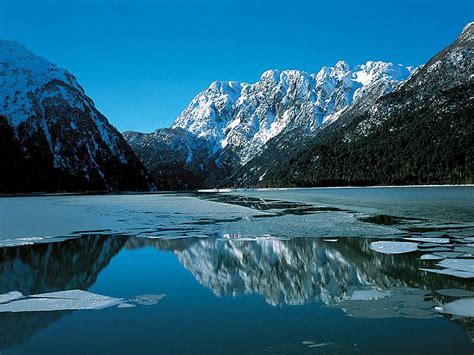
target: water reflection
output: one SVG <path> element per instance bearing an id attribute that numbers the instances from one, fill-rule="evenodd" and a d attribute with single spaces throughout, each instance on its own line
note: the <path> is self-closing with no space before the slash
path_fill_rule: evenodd
<path id="1" fill-rule="evenodd" d="M 343 238 L 328 240 L 313 238 L 276 239 L 272 238 L 258 238 L 252 241 L 237 239 L 212 238 L 174 239 L 145 239 L 131 238 L 127 243 L 128 248 L 151 246 L 163 251 L 172 251 L 184 267 L 189 270 L 198 282 L 213 291 L 216 296 L 233 296 L 251 294 L 261 295 L 270 305 L 300 305 L 320 302 L 329 307 L 342 309 L 348 316 L 365 319 L 402 317 L 406 318 L 427 319 L 444 316 L 461 326 L 474 338 L 474 324 L 471 318 L 452 316 L 440 313 L 436 308 L 461 297 L 473 297 L 474 281 L 424 272 L 419 269 L 433 265 L 433 260 L 420 260 L 421 252 L 398 255 L 387 255 L 376 252 L 370 248 L 371 238 Z"/>
<path id="2" fill-rule="evenodd" d="M 297 305 L 322 301 L 326 306 L 348 301 L 356 290 L 376 289 L 385 290 L 403 287 L 416 288 L 432 292 L 445 288 L 473 288 L 473 282 L 440 275 L 432 275 L 428 276 L 418 268 L 432 265 L 430 261 L 420 260 L 417 253 L 401 255 L 384 255 L 369 249 L 371 239 L 355 238 L 341 238 L 336 241 L 313 238 L 298 238 L 287 240 L 264 238 L 248 241 L 217 238 L 167 239 L 147 239 L 131 238 L 126 245 L 130 248 L 152 246 L 162 250 L 173 251 L 180 262 L 201 284 L 210 289 L 218 296 L 252 294 L 262 295 L 269 304 L 276 305 L 284 304 Z"/>
<path id="3" fill-rule="evenodd" d="M 391 318 L 396 317 L 429 319 L 443 316 L 434 308 L 462 297 L 472 297 L 474 286 L 473 281 L 437 274 L 429 274 L 419 269 L 433 267 L 435 260 L 420 260 L 421 252 L 398 255 L 388 255 L 375 252 L 369 247 L 373 239 L 361 238 L 320 239 L 312 238 L 277 239 L 268 237 L 251 240 L 224 238 L 218 236 L 172 239 L 129 237 L 114 235 L 87 235 L 62 242 L 5 248 L 0 248 L 0 293 L 17 290 L 25 294 L 32 294 L 73 289 L 86 290 L 94 284 L 100 272 L 106 268 L 110 261 L 122 248 L 133 249 L 151 247 L 163 252 L 172 252 L 180 263 L 187 269 L 200 284 L 209 289 L 217 296 L 261 295 L 272 306 L 320 303 L 328 307 L 342 309 L 349 317 L 364 318 Z M 23 343 L 39 330 L 56 321 L 69 312 L 50 312 L 46 313 L 30 313 L 0 314 L 0 349 L 6 349 L 16 344 Z M 462 327 L 470 334 L 474 336 L 472 318 L 448 317 Z M 163 254 L 155 253 L 150 257 L 159 258 Z"/>
<path id="4" fill-rule="evenodd" d="M 4 248 L 0 248 L 0 295 L 16 289 L 26 295 L 73 289 L 87 289 L 95 282 L 98 275 L 108 264 L 113 256 L 117 254 L 126 243 L 127 238 L 116 236 L 108 236 L 91 235 L 80 238 L 76 238 L 53 243 Z M 69 313 L 69 311 L 62 311 L 58 312 L 12 313 L 0 313 L 0 349 L 4 350 L 26 341 L 34 334 Z"/>

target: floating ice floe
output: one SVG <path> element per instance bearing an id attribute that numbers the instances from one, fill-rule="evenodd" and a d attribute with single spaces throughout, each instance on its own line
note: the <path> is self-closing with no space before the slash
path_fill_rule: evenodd
<path id="1" fill-rule="evenodd" d="M 351 300 L 375 300 L 384 298 L 389 297 L 392 293 L 389 291 L 372 290 L 374 289 L 370 290 L 357 290 L 352 293 Z"/>
<path id="2" fill-rule="evenodd" d="M 133 298 L 129 300 L 129 302 L 138 303 L 136 304 L 145 305 L 154 305 L 156 304 L 166 296 L 165 294 L 159 294 L 157 295 L 151 294 L 147 295 L 140 295 Z"/>
<path id="3" fill-rule="evenodd" d="M 459 257 L 463 255 L 463 253 L 459 252 L 455 252 L 449 251 L 451 252 L 435 252 L 432 254 L 439 256 L 441 256 L 443 258 L 455 258 Z"/>
<path id="4" fill-rule="evenodd" d="M 20 292 L 16 291 L 12 291 L 5 294 L 0 295 L 0 305 L 6 303 L 23 298 L 24 298 L 23 294 Z"/>
<path id="5" fill-rule="evenodd" d="M 463 278 L 474 278 L 474 273 L 470 272 L 463 271 L 451 269 L 438 269 L 420 268 L 421 271 L 423 271 L 441 274 L 458 277 Z"/>
<path id="6" fill-rule="evenodd" d="M 436 310 L 442 313 L 446 313 L 448 314 L 466 317 L 474 317 L 474 298 L 465 298 L 461 299 L 445 304 L 440 307 L 436 307 Z"/>
<path id="7" fill-rule="evenodd" d="M 474 297 L 474 292 L 472 291 L 465 290 L 461 289 L 441 289 L 435 291 L 440 294 L 445 296 L 456 297 Z"/>
<path id="8" fill-rule="evenodd" d="M 421 249 L 437 247 L 441 247 L 446 248 L 447 246 L 442 244 L 432 243 L 422 243 L 418 245 L 418 248 Z"/>
<path id="9" fill-rule="evenodd" d="M 444 267 L 444 269 L 419 269 L 424 271 L 453 276 L 463 278 L 474 278 L 474 259 L 445 259 L 435 265 L 440 267 Z"/>
<path id="10" fill-rule="evenodd" d="M 438 266 L 450 269 L 452 269 L 464 271 L 474 273 L 474 259 L 446 259 L 436 264 L 438 265 Z"/>
<path id="11" fill-rule="evenodd" d="M 473 255 L 474 253 L 474 247 L 464 246 L 455 246 L 454 249 L 455 252 L 461 252 L 469 255 Z M 468 245 L 470 245 L 469 243 Z"/>
<path id="12" fill-rule="evenodd" d="M 408 241 L 420 242 L 427 243 L 442 244 L 446 244 L 450 242 L 451 241 L 447 238 L 438 238 L 420 237 L 411 237 L 407 238 L 402 238 Z"/>
<path id="13" fill-rule="evenodd" d="M 384 297 L 372 299 L 357 297 L 361 299 L 350 299 L 339 305 L 347 315 L 356 318 L 373 319 L 394 318 L 398 317 L 424 319 L 429 319 L 440 315 L 433 310 L 434 303 L 426 299 L 428 292 L 424 290 L 416 289 L 408 289 L 395 288 L 385 291 L 388 294 Z"/>
<path id="14" fill-rule="evenodd" d="M 122 298 L 118 298 L 101 295 L 81 290 L 70 290 L 25 296 L 21 292 L 15 291 L 0 295 L 0 313 L 7 312 L 38 312 L 59 311 L 82 310 L 94 310 L 107 308 L 115 306 L 119 308 L 126 308 L 135 307 L 135 305 L 127 302 Z M 146 295 L 138 296 L 128 301 L 143 305 L 154 305 L 166 295 L 162 294 L 160 295 Z"/>
<path id="15" fill-rule="evenodd" d="M 438 260 L 443 259 L 443 257 L 438 255 L 430 254 L 425 254 L 420 257 L 421 260 Z"/>
<path id="16" fill-rule="evenodd" d="M 74 310 L 97 309 L 101 309 L 114 306 L 120 304 L 124 299 L 100 295 L 80 290 L 70 290 L 68 291 L 64 291 L 40 294 L 28 296 L 18 297 L 7 303 L 0 304 L 0 312 L 37 312 Z"/>
<path id="17" fill-rule="evenodd" d="M 417 250 L 418 243 L 410 242 L 388 241 L 379 241 L 370 243 L 370 248 L 375 251 L 386 254 L 398 254 L 412 252 Z"/>
<path id="18" fill-rule="evenodd" d="M 430 247 L 432 248 L 428 248 L 422 249 L 422 251 L 427 252 L 449 252 L 453 250 L 447 247 Z"/>

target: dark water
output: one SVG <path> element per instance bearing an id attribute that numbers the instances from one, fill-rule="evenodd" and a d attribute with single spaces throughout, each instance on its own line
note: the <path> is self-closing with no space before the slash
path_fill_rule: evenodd
<path id="1" fill-rule="evenodd" d="M 451 206 L 444 220 L 435 206 L 431 211 L 423 196 L 419 197 L 419 207 L 400 204 L 387 208 L 356 201 L 341 203 L 317 200 L 310 192 L 300 197 L 283 192 L 246 192 L 237 194 L 212 194 L 187 196 L 187 207 L 175 196 L 152 196 L 153 207 L 144 208 L 144 198 L 139 197 L 139 216 L 147 215 L 145 219 L 123 210 L 123 203 L 104 203 L 103 198 L 88 200 L 87 206 L 102 204 L 100 210 L 120 221 L 136 221 L 123 230 L 73 233 L 27 245 L 13 245 L 0 248 L 0 294 L 18 290 L 25 295 L 76 289 L 129 300 L 138 295 L 167 295 L 155 304 L 93 310 L 0 312 L 0 350 L 2 354 L 204 354 L 419 353 L 472 354 L 474 349 L 471 339 L 474 335 L 473 318 L 440 311 L 442 307 L 456 300 L 470 300 L 474 295 L 474 278 L 453 276 L 424 271 L 419 269 L 442 269 L 436 264 L 445 260 L 472 260 L 470 237 L 474 237 L 468 205 L 456 202 L 457 191 L 450 201 L 439 201 Z M 412 238 L 444 238 L 449 242 L 420 242 L 414 252 L 393 255 L 377 252 L 370 247 L 373 241 L 396 241 Z M 420 260 L 426 254 L 438 255 L 438 260 Z M 472 203 L 465 195 L 473 190 L 466 189 L 460 198 Z M 341 225 L 345 235 L 337 237 Z M 194 213 L 179 210 L 189 207 Z"/>

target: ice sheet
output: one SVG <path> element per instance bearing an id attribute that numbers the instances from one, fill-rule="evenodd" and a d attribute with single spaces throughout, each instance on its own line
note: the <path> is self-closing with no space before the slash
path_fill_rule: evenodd
<path id="1" fill-rule="evenodd" d="M 270 210 L 263 211 L 252 203 L 241 205 L 227 201 L 206 199 L 197 194 L 178 194 L 109 195 L 99 196 L 56 196 L 0 198 L 0 246 L 40 243 L 46 236 L 66 236 L 88 234 L 128 234 L 143 237 L 165 238 L 186 237 L 197 235 L 240 235 L 247 238 L 260 237 L 265 234 L 280 237 L 294 237 L 297 230 L 297 236 L 316 237 L 331 239 L 343 236 L 392 235 L 400 233 L 399 229 L 362 222 L 356 218 L 357 212 L 342 211 L 331 207 L 306 205 L 300 208 L 290 208 L 295 202 L 280 201 L 276 203 L 268 203 Z M 301 214 L 294 211 L 305 212 Z"/>
<path id="2" fill-rule="evenodd" d="M 436 292 L 442 295 L 454 297 L 472 297 L 474 296 L 474 292 L 472 291 L 465 290 L 461 289 L 440 289 L 436 291 Z"/>
<path id="3" fill-rule="evenodd" d="M 20 299 L 16 293 L 17 297 L 9 302 L 0 304 L 0 313 L 5 312 L 40 312 L 55 311 L 76 310 L 99 309 L 119 305 L 124 299 L 105 296 L 80 290 L 71 290 L 65 291 L 32 295 Z"/>
<path id="4" fill-rule="evenodd" d="M 0 297 L 0 304 L 8 303 L 12 301 L 20 299 L 24 297 L 22 293 L 17 291 L 12 291 L 5 294 L 1 294 Z"/>
<path id="5" fill-rule="evenodd" d="M 417 250 L 418 243 L 409 242 L 387 241 L 377 241 L 370 244 L 371 249 L 381 253 L 388 254 L 398 254 L 412 252 Z"/>
<path id="6" fill-rule="evenodd" d="M 438 260 L 443 259 L 443 257 L 438 255 L 430 254 L 425 254 L 420 257 L 421 260 Z"/>
<path id="7" fill-rule="evenodd" d="M 443 305 L 443 306 L 438 309 L 440 312 L 449 314 L 454 315 L 466 317 L 474 317 L 474 298 L 463 298 L 465 299 L 460 299 Z"/>
<path id="8" fill-rule="evenodd" d="M 421 271 L 423 271 L 441 274 L 453 276 L 463 278 L 474 278 L 474 273 L 470 272 L 463 271 L 451 269 L 436 269 L 424 268 L 420 268 Z"/>
<path id="9" fill-rule="evenodd" d="M 449 238 L 436 238 L 414 237 L 411 237 L 407 238 L 403 238 L 408 241 L 418 242 L 429 243 L 442 244 L 446 244 L 450 242 Z"/>
<path id="10" fill-rule="evenodd" d="M 474 273 L 474 259 L 445 259 L 437 264 L 438 266 L 448 268 L 448 269 L 452 269 L 464 271 Z"/>
<path id="11" fill-rule="evenodd" d="M 354 291 L 351 297 L 351 300 L 373 300 L 380 299 L 391 296 L 391 291 L 370 290 L 357 290 L 355 291 Z"/>

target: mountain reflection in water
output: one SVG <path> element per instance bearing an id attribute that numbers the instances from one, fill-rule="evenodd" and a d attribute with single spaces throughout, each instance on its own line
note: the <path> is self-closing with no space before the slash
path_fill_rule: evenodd
<path id="1" fill-rule="evenodd" d="M 221 238 L 153 239 L 130 238 L 125 246 L 129 248 L 152 246 L 164 251 L 172 251 L 180 262 L 201 284 L 210 289 L 218 296 L 238 295 L 255 293 L 263 296 L 268 303 L 274 305 L 298 305 L 320 301 L 327 305 L 334 305 L 349 300 L 354 291 L 371 289 L 388 290 L 392 288 L 414 288 L 434 293 L 437 289 L 452 288 L 472 289 L 473 282 L 440 275 L 432 275 L 428 276 L 418 268 L 430 265 L 430 261 L 420 260 L 415 253 L 400 255 L 387 255 L 375 252 L 369 246 L 371 239 L 357 238 L 341 238 L 336 241 L 313 238 L 298 238 L 286 240 L 267 238 L 262 238 L 251 241 L 235 239 L 225 240 Z"/>
<path id="2" fill-rule="evenodd" d="M 28 294 L 73 289 L 87 289 L 93 285 L 101 271 L 105 269 L 114 255 L 130 249 L 155 248 L 162 252 L 172 252 L 180 263 L 187 269 L 200 284 L 211 290 L 217 296 L 261 295 L 272 306 L 318 303 L 341 309 L 349 316 L 359 318 L 391 318 L 396 317 L 429 319 L 443 316 L 435 310 L 436 306 L 457 299 L 440 289 L 474 290 L 472 281 L 436 274 L 428 274 L 418 269 L 432 266 L 434 261 L 420 260 L 418 252 L 399 255 L 387 255 L 375 252 L 370 247 L 371 238 L 343 238 L 327 240 L 315 238 L 277 239 L 268 237 L 252 240 L 212 237 L 170 239 L 129 237 L 116 235 L 87 235 L 54 243 L 4 248 L 0 248 L 0 294 L 15 290 Z M 70 312 L 50 312 L 46 313 L 0 314 L 0 349 L 5 349 L 25 341 L 40 329 L 44 328 Z M 451 318 L 473 336 L 471 318 Z"/>

